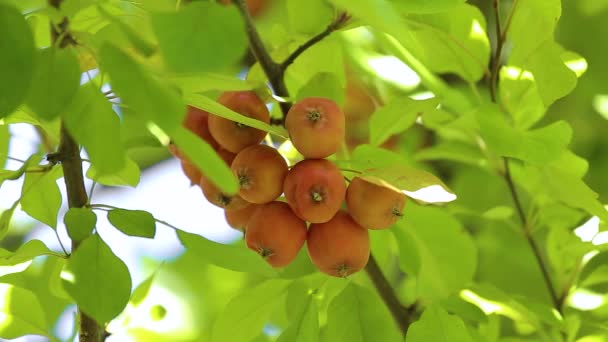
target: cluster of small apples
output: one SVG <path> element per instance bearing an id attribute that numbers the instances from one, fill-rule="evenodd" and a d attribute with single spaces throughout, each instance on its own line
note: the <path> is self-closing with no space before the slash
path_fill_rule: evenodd
<path id="1" fill-rule="evenodd" d="M 382 229 L 391 226 L 402 214 L 406 198 L 403 193 L 368 181 L 361 177 L 354 177 L 346 187 L 346 181 L 339 168 L 326 158 L 337 152 L 344 140 L 345 130 L 345 115 L 336 103 L 328 99 L 310 97 L 295 103 L 288 112 L 285 123 L 291 142 L 304 158 L 289 169 L 285 160 L 275 148 L 260 144 L 266 135 L 263 131 L 189 107 L 184 126 L 211 144 L 230 167 L 240 186 L 238 194 L 231 195 L 223 193 L 200 173 L 198 169 L 173 148 L 173 153 L 181 159 L 183 171 L 193 184 L 198 184 L 209 202 L 225 209 L 226 221 L 234 228 L 244 231 L 247 246 L 259 254 L 273 267 L 284 267 L 293 261 L 305 243 L 312 262 L 319 270 L 332 276 L 345 277 L 362 269 L 367 263 L 370 254 L 369 229 Z M 217 101 L 230 109 L 247 117 L 269 123 L 270 117 L 266 105 L 253 91 L 223 93 Z M 278 201 L 282 193 L 286 202 Z M 344 201 L 347 209 L 341 208 Z"/>

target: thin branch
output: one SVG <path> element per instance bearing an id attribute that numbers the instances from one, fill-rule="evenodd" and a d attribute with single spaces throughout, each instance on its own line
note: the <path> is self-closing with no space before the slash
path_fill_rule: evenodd
<path id="1" fill-rule="evenodd" d="M 540 248 L 534 239 L 531 227 L 528 221 L 510 171 L 509 159 L 503 156 L 504 172 L 504 178 L 507 184 L 517 212 L 520 219 L 524 235 L 533 253 L 541 271 L 546 286 L 555 309 L 561 312 L 561 304 L 550 276 L 548 265 L 542 253 Z M 494 13 L 495 13 L 497 43 L 496 52 L 493 58 L 492 76 L 489 84 L 491 98 L 494 103 L 498 103 L 498 99 L 496 91 L 497 84 L 502 52 L 507 36 L 507 32 L 517 5 L 517 0 L 514 1 L 506 24 L 504 30 L 501 28 L 499 8 L 500 4 L 500 0 L 493 0 Z"/>
<path id="2" fill-rule="evenodd" d="M 287 68 L 305 51 L 344 25 L 349 20 L 350 16 L 343 12 L 339 14 L 335 20 L 327 26 L 324 31 L 313 37 L 295 50 L 281 63 L 275 62 L 270 55 L 265 47 L 257 30 L 244 0 L 235 0 L 233 2 L 237 7 L 244 20 L 251 50 L 254 56 L 259 63 L 267 77 L 276 96 L 283 98 L 289 98 L 289 94 L 284 79 L 284 75 Z M 292 105 L 289 101 L 280 101 L 279 104 L 284 118 Z M 279 123 L 283 124 L 284 120 Z"/>
<path id="3" fill-rule="evenodd" d="M 373 255 L 371 255 L 365 269 L 381 297 L 387 306 L 393 317 L 397 323 L 403 335 L 405 336 L 412 321 L 412 310 L 406 307 L 401 304 L 389 282 L 383 274 L 378 264 Z"/>
<path id="4" fill-rule="evenodd" d="M 495 17 L 496 37 L 496 49 L 495 54 L 493 58 L 492 68 L 490 78 L 490 86 L 489 84 L 490 95 L 493 102 L 497 102 L 497 97 L 496 90 L 498 78 L 499 70 L 501 63 L 502 52 L 506 37 L 506 30 L 504 34 L 502 32 L 500 20 L 500 0 L 493 0 L 493 4 Z"/>
<path id="5" fill-rule="evenodd" d="M 513 180 L 511 175 L 508 158 L 503 157 L 505 171 L 504 173 L 504 177 L 507 183 L 522 225 L 524 235 L 536 259 L 542 274 L 545 283 L 550 295 L 554 307 L 558 312 L 562 313 L 562 306 L 552 282 L 547 264 L 548 264 L 543 256 L 541 251 L 532 234 L 531 228 L 528 222 L 525 214 Z"/>
<path id="6" fill-rule="evenodd" d="M 64 179 L 68 200 L 68 204 L 70 208 L 79 208 L 83 207 L 88 203 L 88 199 L 85 188 L 81 156 L 78 144 L 70 134 L 62 123 L 60 130 L 60 141 L 57 155 L 61 163 L 64 175 Z M 78 308 L 79 338 L 79 342 L 96 342 L 100 341 L 104 330 L 94 319 Z M 51 25 L 51 36 L 53 43 L 62 48 L 75 43 L 68 29 L 69 22 L 67 18 L 64 18 L 57 26 Z M 63 0 L 48 0 L 49 5 L 59 9 Z M 72 240 L 72 252 L 76 251 L 80 245 L 78 241 Z"/>
<path id="7" fill-rule="evenodd" d="M 235 4 L 244 20 L 249 41 L 250 48 L 254 56 L 259 63 L 267 77 L 275 94 L 282 97 L 289 97 L 287 88 L 283 79 L 283 73 L 280 65 L 274 61 L 266 49 L 256 28 L 252 18 L 246 6 L 245 0 L 236 0 L 232 2 Z M 284 116 L 286 116 L 291 104 L 286 102 L 279 103 Z"/>
<path id="8" fill-rule="evenodd" d="M 337 30 L 343 26 L 351 17 L 345 12 L 341 12 L 326 28 L 325 30 L 310 39 L 300 46 L 289 55 L 280 65 L 283 72 L 303 53 L 308 49 L 328 36 L 333 32 Z"/>

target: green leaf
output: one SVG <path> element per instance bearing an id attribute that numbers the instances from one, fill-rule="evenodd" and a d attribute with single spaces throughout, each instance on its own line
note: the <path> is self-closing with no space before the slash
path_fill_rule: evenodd
<path id="1" fill-rule="evenodd" d="M 220 117 L 236 122 L 271 133 L 284 138 L 287 138 L 286 131 L 258 120 L 250 118 L 233 111 L 213 100 L 201 94 L 189 94 L 185 96 L 186 103 Z"/>
<path id="2" fill-rule="evenodd" d="M 393 233 L 400 252 L 399 259 L 400 268 L 408 274 L 419 274 L 421 266 L 421 256 L 416 241 L 410 237 L 410 234 L 401 226 L 397 226 L 389 230 Z"/>
<path id="3" fill-rule="evenodd" d="M 482 136 L 491 151 L 501 156 L 511 157 L 534 163 L 546 163 L 559 158 L 566 149 L 567 144 L 571 141 L 572 130 L 566 121 L 559 121 L 544 127 L 530 131 L 522 131 L 509 125 L 503 115 L 499 111 L 496 106 L 485 106 L 477 112 L 477 119 L 479 123 Z"/>
<path id="4" fill-rule="evenodd" d="M 300 33 L 316 35 L 329 25 L 333 19 L 334 11 L 332 7 L 322 0 L 293 0 L 286 2 L 287 10 L 287 17 L 288 17 L 291 30 L 295 32 Z"/>
<path id="5" fill-rule="evenodd" d="M 558 327 L 561 325 L 561 319 L 558 312 L 548 304 L 541 304 L 533 298 L 520 296 L 514 297 L 509 295 L 489 284 L 484 284 L 486 283 L 473 286 L 468 290 L 464 291 L 462 296 L 466 300 L 479 307 L 488 314 L 492 313 L 501 315 L 509 318 L 516 322 L 525 323 L 529 324 L 537 328 L 542 328 L 541 321 L 550 325 Z"/>
<path id="6" fill-rule="evenodd" d="M 86 174 L 87 177 L 101 184 L 109 186 L 127 186 L 136 187 L 140 180 L 140 176 L 141 172 L 139 166 L 132 160 L 128 158 L 126 161 L 125 165 L 122 169 L 115 173 L 111 174 L 100 175 L 94 165 L 91 165 Z"/>
<path id="7" fill-rule="evenodd" d="M 567 165 L 561 165 L 553 163 L 548 165 L 536 166 L 531 165 L 518 172 L 517 179 L 524 179 L 529 185 L 529 192 L 550 201 L 558 201 L 567 205 L 573 208 L 578 208 L 584 210 L 592 215 L 599 216 L 603 221 L 608 221 L 608 211 L 598 200 L 598 194 L 586 185 L 580 177 L 580 175 L 568 170 Z"/>
<path id="8" fill-rule="evenodd" d="M 344 93 L 343 85 L 339 79 L 334 73 L 323 72 L 315 75 L 299 90 L 296 97 L 296 101 L 309 97 L 322 97 L 331 99 L 341 106 L 343 105 L 345 96 Z"/>
<path id="9" fill-rule="evenodd" d="M 391 136 L 403 132 L 412 126 L 418 117 L 424 115 L 425 113 L 435 111 L 438 104 L 438 100 L 434 98 L 423 100 L 416 100 L 406 97 L 399 97 L 394 99 L 376 111 L 370 118 L 370 141 L 373 146 L 378 146 L 385 142 Z"/>
<path id="10" fill-rule="evenodd" d="M 399 41 L 424 63 L 427 68 L 436 73 L 455 73 L 465 80 L 472 82 L 477 81 L 489 73 L 487 66 L 490 58 L 490 45 L 486 31 L 486 22 L 483 13 L 475 6 L 468 4 L 462 4 L 444 12 L 424 15 L 408 15 L 404 16 L 407 29 L 407 33 L 396 36 Z"/>
<path id="11" fill-rule="evenodd" d="M 243 246 L 227 245 L 214 242 L 200 236 L 182 231 L 178 231 L 178 236 L 185 247 L 200 257 L 217 266 L 239 272 L 247 272 L 268 277 L 276 276 L 276 271 L 260 257 L 253 252 Z"/>
<path id="12" fill-rule="evenodd" d="M 61 114 L 70 103 L 78 90 L 80 82 L 80 66 L 75 52 L 71 49 L 47 48 L 38 51 L 36 55 L 36 65 L 34 73 L 34 82 L 32 82 L 27 100 L 28 105 L 39 117 L 48 121 L 52 120 Z"/>
<path id="13" fill-rule="evenodd" d="M 337 342 L 342 341 L 364 342 L 365 341 L 384 341 L 388 342 L 399 341 L 403 339 L 394 321 L 387 308 L 381 301 L 379 297 L 368 289 L 350 282 L 345 289 L 337 296 L 333 300 L 330 304 L 327 313 L 327 323 L 324 333 L 324 340 Z"/>
<path id="14" fill-rule="evenodd" d="M 136 50 L 144 56 L 148 57 L 152 55 L 155 51 L 156 47 L 142 37 L 140 35 L 136 30 L 118 17 L 110 13 L 100 4 L 98 4 L 97 9 L 103 18 L 107 19 L 110 23 L 115 25 L 118 29 L 128 40 Z"/>
<path id="15" fill-rule="evenodd" d="M 238 193 L 239 187 L 238 182 L 229 167 L 210 145 L 186 128 L 181 128 L 176 131 L 172 137 L 173 141 L 179 148 L 181 153 L 185 154 L 190 161 L 196 165 L 208 179 L 224 192 L 230 194 Z"/>
<path id="16" fill-rule="evenodd" d="M 555 100 L 569 94 L 577 84 L 577 75 L 562 61 L 563 48 L 554 41 L 554 30 L 561 14 L 561 0 L 531 0 L 517 4 L 510 24 L 509 38 L 513 45 L 507 64 L 518 67 L 529 72 L 533 75 L 538 91 L 543 102 L 546 107 L 552 104 Z M 529 32 L 534 32 L 533 36 Z"/>
<path id="17" fill-rule="evenodd" d="M 422 149 L 415 154 L 416 161 L 441 160 L 455 161 L 480 167 L 485 167 L 488 163 L 478 147 L 471 144 L 454 140 L 450 140 L 449 142 L 441 142 L 427 148 Z"/>
<path id="18" fill-rule="evenodd" d="M 10 225 L 11 220 L 14 213 L 19 204 L 20 200 L 16 200 L 10 208 L 3 211 L 0 215 L 0 240 L 1 240 L 5 237 L 8 232 Z"/>
<path id="19" fill-rule="evenodd" d="M 35 57 L 35 50 L 33 37 L 32 33 L 23 16 L 16 8 L 8 4 L 0 3 L 0 27 L 4 28 L 0 33 L 0 72 L 2 76 L 2 82 L 0 82 L 0 118 L 3 118 L 15 110 L 26 98 L 33 76 Z"/>
<path id="20" fill-rule="evenodd" d="M 66 213 L 64 217 L 64 221 L 68 234 L 72 240 L 78 241 L 82 240 L 91 235 L 92 230 L 94 229 L 97 222 L 97 216 L 91 209 L 87 208 L 70 208 Z"/>
<path id="21" fill-rule="evenodd" d="M 499 94 L 502 104 L 508 112 L 512 115 L 515 126 L 522 129 L 528 129 L 544 116 L 546 112 L 545 106 L 541 98 L 533 76 L 529 72 L 522 69 L 510 66 L 507 66 L 500 69 L 500 81 Z"/>
<path id="22" fill-rule="evenodd" d="M 137 306 L 142 303 L 147 296 L 154 281 L 157 274 L 157 272 L 155 272 L 138 285 L 138 287 L 134 290 L 132 295 L 130 301 L 133 305 Z"/>
<path id="23" fill-rule="evenodd" d="M 319 332 L 318 307 L 312 295 L 305 292 L 297 291 L 294 291 L 293 285 L 288 291 L 287 304 L 288 310 L 292 310 L 296 312 L 290 319 L 290 323 L 277 340 L 277 342 L 312 342 L 319 341 Z M 295 296 L 299 297 L 298 303 L 294 303 L 291 299 Z"/>
<path id="24" fill-rule="evenodd" d="M 266 324 L 270 316 L 283 301 L 290 281 L 282 280 L 268 280 L 255 287 L 248 289 L 231 300 L 215 322 L 212 331 L 211 342 L 238 341 L 247 341 L 251 340 L 260 334 L 264 325 Z"/>
<path id="25" fill-rule="evenodd" d="M 405 191 L 407 195 L 427 203 L 434 203 L 449 202 L 456 199 L 456 195 L 440 180 L 435 176 L 430 173 L 423 170 L 415 169 L 405 165 L 395 165 L 395 166 L 366 170 L 360 177 L 377 184 L 382 185 L 387 183 L 397 189 Z M 426 189 L 433 189 L 428 194 L 423 191 Z"/>
<path id="26" fill-rule="evenodd" d="M 9 142 L 10 144 L 11 135 L 8 128 L 8 125 L 2 124 L 0 122 L 0 167 L 4 168 L 8 156 L 9 148 Z M 1 181 L 0 184 L 1 186 Z"/>
<path id="27" fill-rule="evenodd" d="M 111 104 L 93 83 L 88 83 L 79 88 L 77 95 L 63 117 L 67 129 L 78 142 L 83 145 L 96 169 L 101 174 L 110 174 L 118 172 L 126 166 L 126 154 L 120 138 L 120 119 L 113 110 Z"/>
<path id="28" fill-rule="evenodd" d="M 170 136 L 180 127 L 186 111 L 185 106 L 175 91 L 159 80 L 152 77 L 150 72 L 137 63 L 123 51 L 110 43 L 105 43 L 101 48 L 99 54 L 100 63 L 102 70 L 108 73 L 113 91 L 118 94 L 127 106 L 144 119 L 155 123 Z"/>
<path id="29" fill-rule="evenodd" d="M 41 161 L 42 157 L 40 154 L 33 154 L 16 170 L 0 170 L 0 187 L 5 180 L 16 180 L 20 178 L 26 172 L 29 167 L 37 165 Z"/>
<path id="30" fill-rule="evenodd" d="M 33 259 L 38 256 L 47 255 L 63 257 L 63 255 L 54 252 L 47 247 L 42 241 L 38 240 L 30 240 L 23 245 L 18 248 L 14 253 L 4 249 L 0 249 L 0 266 L 13 266 Z"/>
<path id="31" fill-rule="evenodd" d="M 111 250 L 108 245 L 96 234 L 84 240 L 77 250 L 72 254 L 66 267 L 67 274 L 63 279 L 63 285 L 68 294 L 73 298 L 82 310 L 101 323 L 107 323 L 123 311 L 127 304 L 131 293 L 131 278 L 127 266 Z"/>
<path id="32" fill-rule="evenodd" d="M 0 296 L 3 300 L 0 301 L 0 315 L 4 324 L 0 324 L 0 337 L 7 339 L 14 339 L 21 336 L 33 334 L 36 335 L 48 336 L 49 327 L 45 318 L 44 310 L 35 294 L 28 290 L 9 284 L 0 283 Z M 0 14 L 4 9 L 0 8 Z"/>
<path id="33" fill-rule="evenodd" d="M 21 195 L 21 209 L 33 218 L 56 229 L 57 221 L 57 217 L 62 201 L 61 193 L 57 184 L 57 179 L 62 175 L 62 171 L 60 167 L 55 167 L 47 172 L 34 172 L 26 173 Z"/>
<path id="34" fill-rule="evenodd" d="M 406 338 L 406 342 L 426 342 L 430 341 L 443 342 L 459 341 L 460 342 L 474 342 L 469 334 L 464 323 L 459 317 L 449 314 L 438 305 L 432 305 L 425 310 L 419 321 L 413 323 L 408 331 Z"/>
<path id="35" fill-rule="evenodd" d="M 156 230 L 156 222 L 153 216 L 149 212 L 140 210 L 112 209 L 114 210 L 109 211 L 107 216 L 110 223 L 115 227 L 124 233 L 130 236 L 136 236 L 150 238 L 154 238 Z"/>
<path id="36" fill-rule="evenodd" d="M 416 275 L 418 297 L 428 300 L 445 298 L 466 286 L 473 278 L 477 265 L 477 253 L 475 244 L 459 222 L 443 210 L 439 208 L 418 206 L 412 204 L 406 207 L 404 219 L 399 222 L 395 229 L 403 230 L 406 235 L 416 246 L 414 257 L 420 259 L 419 271 Z M 399 258 L 410 258 L 411 251 L 401 249 Z"/>
<path id="37" fill-rule="evenodd" d="M 467 1 L 465 0 L 435 0 L 431 1 L 425 0 L 411 0 L 405 1 L 391 0 L 396 8 L 403 12 L 410 13 L 428 13 L 441 12 L 451 10 Z"/>
<path id="38" fill-rule="evenodd" d="M 602 251 L 591 258 L 584 266 L 580 273 L 579 277 L 579 281 L 582 286 L 591 286 L 599 284 L 604 284 L 608 283 L 608 251 Z"/>
<path id="39" fill-rule="evenodd" d="M 210 2 L 194 2 L 173 13 L 157 13 L 152 16 L 152 24 L 160 45 L 160 50 L 167 64 L 176 71 L 211 71 L 236 64 L 246 51 L 247 47 L 247 41 L 244 24 L 235 6 L 223 6 Z"/>

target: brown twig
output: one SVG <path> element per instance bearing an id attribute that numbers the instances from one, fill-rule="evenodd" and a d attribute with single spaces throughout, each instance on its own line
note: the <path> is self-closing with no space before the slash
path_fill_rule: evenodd
<path id="1" fill-rule="evenodd" d="M 75 140 L 69 133 L 62 123 L 60 141 L 58 151 L 55 155 L 60 162 L 63 170 L 69 207 L 72 208 L 78 208 L 83 207 L 87 204 L 88 200 L 85 188 L 82 164 L 79 147 Z M 79 327 L 79 340 L 82 342 L 96 342 L 100 341 L 104 330 L 94 319 L 79 309 L 78 321 Z M 69 21 L 66 17 L 57 25 L 51 25 L 52 40 L 55 46 L 62 48 L 75 43 L 68 30 Z M 59 9 L 63 0 L 49 0 L 49 5 Z M 79 246 L 79 242 L 72 240 L 72 252 L 76 251 Z"/>
<path id="2" fill-rule="evenodd" d="M 237 7 L 245 23 L 250 49 L 266 75 L 275 95 L 282 98 L 289 98 L 289 94 L 284 79 L 284 75 L 286 70 L 301 54 L 336 30 L 343 26 L 349 18 L 347 14 L 341 13 L 324 31 L 313 37 L 295 50 L 281 63 L 275 62 L 270 55 L 265 47 L 249 13 L 246 5 L 245 0 L 235 0 L 234 3 Z M 289 101 L 279 102 L 284 118 L 292 105 Z"/>

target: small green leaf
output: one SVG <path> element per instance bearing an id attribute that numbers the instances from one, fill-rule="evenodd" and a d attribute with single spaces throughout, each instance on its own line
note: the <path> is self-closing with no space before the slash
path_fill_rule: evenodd
<path id="1" fill-rule="evenodd" d="M 178 146 L 181 152 L 187 156 L 189 160 L 197 166 L 208 179 L 224 192 L 231 194 L 237 193 L 239 188 L 238 183 L 230 168 L 221 158 L 210 145 L 189 130 L 183 128 L 176 130 L 172 137 L 173 142 Z"/>
<path id="2" fill-rule="evenodd" d="M 591 286 L 601 284 L 608 284 L 608 251 L 602 251 L 591 258 L 584 266 L 581 272 L 579 277 L 579 281 L 582 286 Z"/>
<path id="3" fill-rule="evenodd" d="M 81 309 L 101 323 L 107 323 L 123 311 L 127 304 L 131 293 L 131 278 L 127 266 L 112 251 L 99 236 L 95 234 L 84 240 L 77 250 L 71 255 L 66 268 L 67 275 L 63 279 L 63 285 L 68 294 L 73 298 Z"/>
<path id="4" fill-rule="evenodd" d="M 251 340 L 260 334 L 264 325 L 266 324 L 270 316 L 284 299 L 290 281 L 282 280 L 268 280 L 255 287 L 248 289 L 241 294 L 233 298 L 227 305 L 213 326 L 211 342 L 237 341 L 247 341 Z"/>
<path id="5" fill-rule="evenodd" d="M 64 217 L 64 221 L 68 234 L 72 240 L 78 241 L 82 240 L 91 235 L 92 230 L 94 229 L 97 221 L 97 216 L 91 209 L 87 208 L 70 208 L 66 213 Z"/>
<path id="6" fill-rule="evenodd" d="M 322 72 L 324 73 L 319 73 L 314 76 L 303 86 L 299 90 L 296 97 L 296 101 L 309 97 L 319 97 L 328 98 L 336 102 L 340 106 L 342 106 L 344 102 L 344 88 L 338 77 L 334 73 Z"/>
<path id="7" fill-rule="evenodd" d="M 34 293 L 26 289 L 9 284 L 0 283 L 0 296 L 3 300 L 0 301 L 0 314 L 3 324 L 0 324 L 0 338 L 11 339 L 32 334 L 36 335 L 49 336 L 48 332 L 50 328 L 47 323 L 44 310 L 40 302 Z M 0 7 L 0 13 L 4 10 Z"/>
<path id="8" fill-rule="evenodd" d="M 262 275 L 268 277 L 272 277 L 277 275 L 276 271 L 258 255 L 242 246 L 227 245 L 214 242 L 197 235 L 181 231 L 178 231 L 178 235 L 184 246 L 197 255 L 211 263 L 220 267 L 239 272 L 247 272 Z"/>
<path id="9" fill-rule="evenodd" d="M 133 292 L 130 301 L 133 305 L 137 306 L 142 303 L 147 296 L 157 274 L 157 272 L 155 272 L 147 278 L 141 283 L 138 286 Z"/>
<path id="10" fill-rule="evenodd" d="M 120 119 L 113 110 L 110 103 L 93 83 L 88 83 L 79 88 L 75 98 L 63 117 L 67 129 L 78 142 L 83 145 L 97 171 L 101 174 L 111 174 L 119 171 L 125 167 L 126 159 L 126 153 L 120 138 Z"/>
<path id="11" fill-rule="evenodd" d="M 40 154 L 33 154 L 16 170 L 0 170 L 0 187 L 5 180 L 16 180 L 20 178 L 26 172 L 29 167 L 37 165 L 41 161 L 42 157 Z"/>
<path id="12" fill-rule="evenodd" d="M 52 120 L 61 114 L 70 103 L 77 92 L 80 82 L 80 66 L 75 52 L 71 49 L 46 48 L 38 51 L 36 57 L 36 65 L 34 75 L 34 81 L 31 86 L 27 100 L 28 105 L 39 117 L 48 121 Z"/>
<path id="13" fill-rule="evenodd" d="M 30 240 L 23 245 L 18 248 L 14 253 L 4 249 L 0 249 L 0 266 L 13 266 L 33 259 L 36 257 L 46 255 L 58 256 L 63 257 L 63 255 L 55 253 L 46 246 L 42 241 L 38 240 Z"/>
<path id="14" fill-rule="evenodd" d="M 156 123 L 167 135 L 172 135 L 181 125 L 186 109 L 177 93 L 166 84 L 151 76 L 152 74 L 123 51 L 110 43 L 104 43 L 101 48 L 99 54 L 101 69 L 109 74 L 112 88 L 121 98 L 127 106 L 144 119 Z"/>
<path id="15" fill-rule="evenodd" d="M 434 98 L 423 100 L 416 100 L 406 97 L 400 97 L 394 99 L 376 111 L 370 119 L 370 141 L 372 145 L 379 146 L 391 136 L 403 132 L 412 126 L 418 117 L 422 116 L 426 113 L 435 111 L 438 104 L 438 100 Z"/>
<path id="16" fill-rule="evenodd" d="M 464 323 L 459 317 L 449 314 L 438 305 L 432 305 L 425 310 L 419 321 L 413 323 L 408 332 L 406 338 L 406 342 L 426 342 L 430 341 L 443 342 L 450 342 L 454 341 L 465 342 L 474 342 L 469 334 Z"/>
<path id="17" fill-rule="evenodd" d="M 0 215 L 0 240 L 2 240 L 6 235 L 10 226 L 10 222 L 15 211 L 19 204 L 20 200 L 16 200 L 10 208 L 3 211 Z"/>
<path id="18" fill-rule="evenodd" d="M 379 297 L 368 289 L 355 284 L 351 282 L 347 286 L 341 293 L 332 300 L 327 311 L 327 323 L 324 333 L 324 337 L 326 341 L 361 341 L 384 341 L 389 342 L 398 341 L 402 341 L 403 339 L 396 325 L 387 308 L 381 301 Z"/>
<path id="19" fill-rule="evenodd" d="M 127 159 L 125 165 L 122 169 L 115 173 L 103 175 L 100 175 L 94 165 L 91 165 L 86 174 L 87 177 L 101 184 L 109 186 L 127 186 L 136 187 L 140 180 L 140 176 L 141 172 L 139 166 L 132 159 Z"/>
<path id="20" fill-rule="evenodd" d="M 0 3 L 0 27 L 4 28 L 0 33 L 0 75 L 2 75 L 2 80 L 0 83 L 0 118 L 3 118 L 15 110 L 25 99 L 29 90 L 33 77 L 33 71 L 35 68 L 35 49 L 33 35 L 23 16 L 17 9 L 10 5 L 4 3 Z"/>
<path id="21" fill-rule="evenodd" d="M 112 209 L 114 210 L 109 211 L 107 217 L 112 225 L 124 233 L 130 236 L 136 236 L 150 238 L 154 237 L 156 230 L 156 222 L 153 216 L 149 212 L 140 210 Z"/>
<path id="22" fill-rule="evenodd" d="M 397 165 L 395 166 L 366 170 L 360 177 L 366 180 L 379 185 L 386 185 L 387 183 L 394 188 L 401 190 L 405 190 L 406 194 L 411 197 L 427 203 L 442 203 L 452 201 L 456 199 L 456 195 L 440 180 L 429 172 L 404 165 Z"/>
<path id="23" fill-rule="evenodd" d="M 57 217 L 62 201 L 61 193 L 57 184 L 57 180 L 62 174 L 62 169 L 57 167 L 43 173 L 37 172 L 26 173 L 21 195 L 21 209 L 33 218 L 56 229 L 57 221 Z"/>
<path id="24" fill-rule="evenodd" d="M 246 31 L 242 19 L 234 6 L 223 6 L 210 2 L 194 2 L 173 13 L 157 13 L 152 16 L 152 24 L 160 45 L 160 49 L 164 59 L 171 68 L 177 71 L 206 71 L 215 70 L 236 64 L 246 51 L 247 46 Z"/>
<path id="25" fill-rule="evenodd" d="M 247 117 L 231 110 L 215 101 L 201 94 L 189 94 L 185 96 L 186 102 L 193 106 L 223 118 L 271 133 L 287 139 L 287 135 L 285 131 L 274 126 L 272 126 L 261 121 Z"/>

